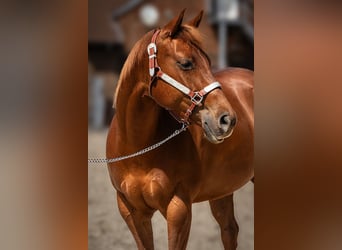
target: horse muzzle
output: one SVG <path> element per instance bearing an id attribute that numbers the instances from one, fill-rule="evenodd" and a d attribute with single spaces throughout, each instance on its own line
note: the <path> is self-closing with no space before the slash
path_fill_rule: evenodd
<path id="1" fill-rule="evenodd" d="M 200 111 L 200 112 L 202 127 L 203 128 L 205 137 L 212 143 L 217 144 L 222 143 L 224 140 L 232 135 L 234 128 L 237 122 L 237 120 L 235 114 L 231 114 L 227 112 L 223 112 L 217 115 L 212 114 L 209 110 L 205 110 Z"/>

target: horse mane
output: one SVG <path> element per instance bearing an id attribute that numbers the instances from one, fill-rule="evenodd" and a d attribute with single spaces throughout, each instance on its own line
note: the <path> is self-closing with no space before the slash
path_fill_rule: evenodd
<path id="1" fill-rule="evenodd" d="M 146 33 L 133 47 L 126 60 L 121 71 L 116 90 L 114 94 L 114 98 L 113 107 L 115 107 L 117 103 L 118 93 L 123 82 L 125 82 L 128 77 L 131 76 L 131 73 L 137 63 L 141 62 L 143 59 L 144 54 L 148 52 L 147 51 L 146 49 L 149 42 L 148 38 L 152 37 L 153 31 L 149 31 L 151 32 Z"/>
<path id="2" fill-rule="evenodd" d="M 113 107 L 115 107 L 117 103 L 118 93 L 121 86 L 126 80 L 127 78 L 132 76 L 132 70 L 136 67 L 138 63 L 142 61 L 146 51 L 147 46 L 150 42 L 150 40 L 153 34 L 154 30 L 152 30 L 144 35 L 133 47 L 126 60 L 123 66 L 118 82 L 116 90 L 114 94 L 114 98 Z M 180 28 L 173 38 L 181 39 L 187 42 L 201 51 L 206 57 L 210 65 L 211 63 L 209 56 L 202 49 L 203 40 L 203 36 L 198 30 L 198 29 L 193 27 L 189 25 L 185 25 L 180 27 Z"/>

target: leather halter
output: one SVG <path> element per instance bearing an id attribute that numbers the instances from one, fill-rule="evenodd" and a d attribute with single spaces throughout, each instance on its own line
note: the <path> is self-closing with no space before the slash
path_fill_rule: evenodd
<path id="1" fill-rule="evenodd" d="M 159 78 L 183 93 L 189 97 L 192 103 L 185 113 L 183 117 L 179 118 L 170 112 L 174 117 L 178 121 L 182 123 L 189 124 L 189 118 L 192 113 L 193 109 L 197 106 L 201 105 L 204 97 L 206 95 L 212 91 L 217 88 L 221 88 L 220 83 L 216 81 L 208 85 L 200 91 L 194 91 L 185 86 L 170 76 L 163 72 L 157 62 L 157 50 L 156 41 L 157 37 L 161 30 L 159 29 L 154 32 L 151 41 L 152 42 L 148 45 L 147 50 L 149 57 L 149 72 L 151 79 L 149 89 L 149 95 L 153 98 L 151 94 L 151 86 L 155 79 Z"/>

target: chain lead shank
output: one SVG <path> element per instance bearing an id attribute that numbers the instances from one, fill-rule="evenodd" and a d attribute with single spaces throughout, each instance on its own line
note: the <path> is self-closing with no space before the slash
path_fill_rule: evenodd
<path id="1" fill-rule="evenodd" d="M 92 164 L 99 163 L 111 163 L 120 161 L 138 156 L 146 153 L 157 148 L 182 132 L 186 130 L 188 126 L 184 123 L 183 122 L 182 128 L 174 131 L 175 132 L 163 140 L 155 144 L 141 150 L 135 153 L 128 155 L 115 158 L 106 159 L 104 158 L 92 158 L 88 159 L 88 163 L 94 163 Z"/>

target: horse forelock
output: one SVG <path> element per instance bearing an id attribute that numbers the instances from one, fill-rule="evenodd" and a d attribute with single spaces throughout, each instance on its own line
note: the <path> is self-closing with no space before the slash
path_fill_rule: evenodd
<path id="1" fill-rule="evenodd" d="M 204 38 L 202 33 L 200 33 L 198 29 L 192 26 L 188 25 L 183 25 L 185 26 L 182 26 L 179 32 L 176 37 L 178 37 L 183 40 L 191 44 L 203 54 L 204 54 L 210 65 L 211 63 L 211 61 L 209 57 L 205 51 L 203 49 L 203 42 Z"/>
<path id="2" fill-rule="evenodd" d="M 197 47 L 202 48 L 203 40 L 203 36 L 198 30 L 198 29 L 193 27 L 189 25 L 183 25 L 177 35 L 182 39 L 186 41 L 190 42 L 197 46 Z"/>

